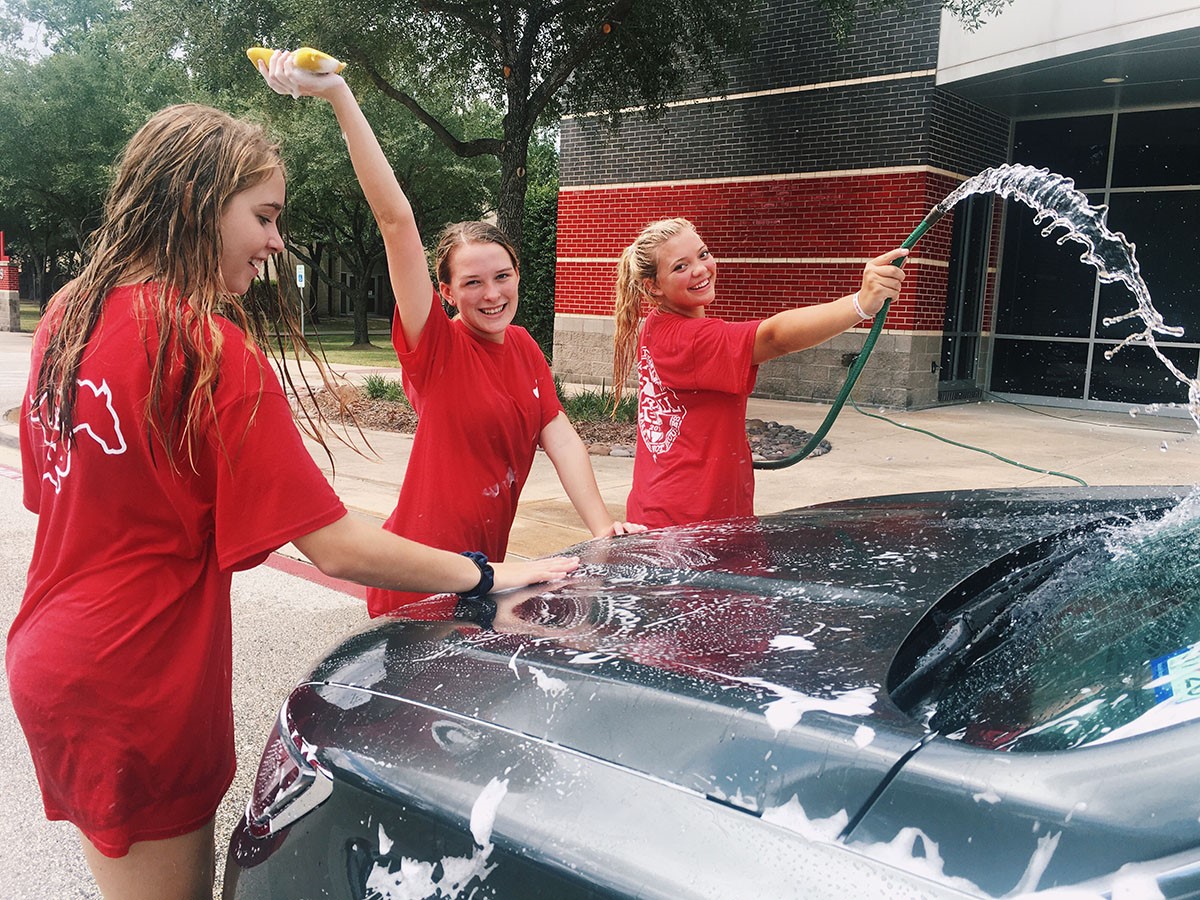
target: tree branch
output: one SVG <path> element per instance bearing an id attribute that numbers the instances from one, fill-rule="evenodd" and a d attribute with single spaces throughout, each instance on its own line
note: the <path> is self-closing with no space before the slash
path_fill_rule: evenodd
<path id="1" fill-rule="evenodd" d="M 503 54 L 503 43 L 501 34 L 493 27 L 494 21 L 477 15 L 477 9 L 469 3 L 448 2 L 444 0 L 424 0 L 419 4 L 425 12 L 439 13 L 458 20 L 470 30 L 494 48 L 499 54 Z"/>
<path id="2" fill-rule="evenodd" d="M 637 0 L 615 0 L 600 16 L 598 20 L 580 41 L 555 62 L 539 85 L 530 94 L 529 108 L 533 118 L 537 117 L 554 96 L 566 83 L 576 68 L 592 55 L 600 45 L 611 39 L 612 34 L 632 8 Z M 610 31 L 604 32 L 605 25 L 610 25 Z"/>
<path id="3" fill-rule="evenodd" d="M 480 138 L 469 141 L 462 141 L 454 135 L 435 117 L 426 111 L 415 98 L 394 86 L 382 76 L 364 56 L 354 53 L 355 64 L 366 72 L 377 88 L 388 97 L 400 103 L 408 109 L 457 155 L 466 158 L 487 155 L 499 156 L 503 141 L 493 138 Z"/>

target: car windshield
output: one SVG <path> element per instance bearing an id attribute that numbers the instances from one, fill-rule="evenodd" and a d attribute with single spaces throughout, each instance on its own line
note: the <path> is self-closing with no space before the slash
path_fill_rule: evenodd
<path id="1" fill-rule="evenodd" d="M 1109 525 L 1064 540 L 1045 558 L 1026 568 L 1037 576 L 1022 579 L 1019 572 L 1005 580 L 1017 595 L 990 607 L 988 623 L 940 659 L 939 689 L 925 693 L 913 712 L 926 717 L 935 731 L 975 746 L 1012 751 L 1061 750 L 1128 736 L 1200 716 L 1200 501 L 1194 496 L 1158 520 Z"/>

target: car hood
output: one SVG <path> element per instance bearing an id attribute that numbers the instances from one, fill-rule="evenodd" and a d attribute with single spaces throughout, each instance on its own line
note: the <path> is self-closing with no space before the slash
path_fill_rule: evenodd
<path id="1" fill-rule="evenodd" d="M 885 687 L 896 651 L 923 613 L 947 592 L 988 575 L 1001 560 L 1040 538 L 1092 522 L 1135 515 L 1140 509 L 1174 505 L 1188 488 L 999 491 L 910 495 L 831 504 L 761 518 L 739 519 L 592 541 L 565 552 L 581 556 L 580 571 L 560 583 L 498 595 L 494 620 L 485 625 L 453 618 L 454 604 L 443 596 L 405 610 L 413 619 L 385 619 L 344 641 L 312 674 L 309 682 L 331 703 L 361 691 L 596 759 L 740 807 L 764 813 L 798 802 L 813 821 L 829 817 L 832 831 L 853 827 L 854 811 L 865 808 L 887 778 L 927 738 L 927 728 L 891 704 Z"/>

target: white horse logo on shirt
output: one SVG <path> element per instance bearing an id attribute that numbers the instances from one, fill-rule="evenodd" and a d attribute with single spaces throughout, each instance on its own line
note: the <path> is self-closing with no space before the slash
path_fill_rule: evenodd
<path id="1" fill-rule="evenodd" d="M 95 441 L 108 456 L 126 453 L 127 445 L 122 432 L 119 416 L 113 406 L 112 392 L 104 379 L 99 386 L 87 379 L 78 379 L 77 384 L 81 390 L 76 394 L 76 424 L 71 431 L 77 435 L 82 432 Z M 31 400 L 30 422 L 41 433 L 47 465 L 42 477 L 53 485 L 57 494 L 61 491 L 62 483 L 71 471 L 71 443 L 62 439 L 59 412 L 56 408 L 49 418 L 52 427 L 46 429 L 36 412 L 48 402 L 45 395 L 37 401 Z"/>

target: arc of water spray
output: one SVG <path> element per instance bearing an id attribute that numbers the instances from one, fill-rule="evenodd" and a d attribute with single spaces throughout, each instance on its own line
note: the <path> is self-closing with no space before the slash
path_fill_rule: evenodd
<path id="1" fill-rule="evenodd" d="M 1154 306 L 1134 254 L 1134 246 L 1121 233 L 1111 231 L 1106 224 L 1107 206 L 1092 207 L 1070 178 L 1027 165 L 1005 165 L 987 169 L 962 183 L 932 209 L 900 246 L 908 250 L 939 220 L 960 201 L 973 194 L 992 193 L 1024 203 L 1035 210 L 1035 225 L 1048 221 L 1041 234 L 1048 238 L 1059 227 L 1066 231 L 1056 239 L 1060 246 L 1070 239 L 1086 247 L 1079 259 L 1095 268 L 1102 283 L 1122 283 L 1133 295 L 1138 305 L 1129 312 L 1102 320 L 1107 326 L 1137 317 L 1145 328 L 1124 338 L 1116 347 L 1104 352 L 1107 360 L 1128 345 L 1138 343 L 1147 345 L 1177 380 L 1188 387 L 1188 410 L 1200 429 L 1200 379 L 1189 377 L 1177 368 L 1158 346 L 1155 333 L 1178 337 L 1184 333 L 1182 326 L 1168 326 Z M 756 470 L 788 467 L 809 455 L 821 441 L 845 403 L 881 331 L 891 303 L 890 297 L 877 315 L 860 351 L 822 424 L 801 449 L 789 456 L 776 460 L 754 461 Z M 903 257 L 894 264 L 902 267 Z"/>

